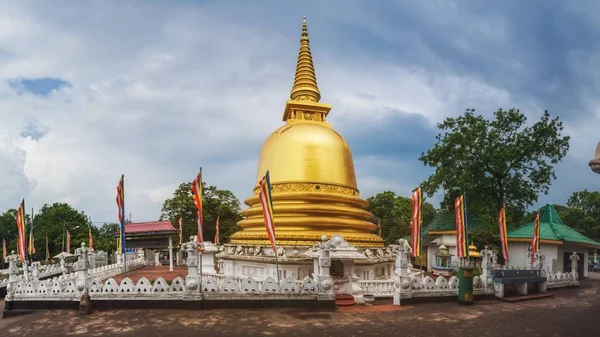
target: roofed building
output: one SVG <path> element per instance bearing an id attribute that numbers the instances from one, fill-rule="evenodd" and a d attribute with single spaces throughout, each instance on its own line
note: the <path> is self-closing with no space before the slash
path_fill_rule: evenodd
<path id="1" fill-rule="evenodd" d="M 170 221 L 157 221 L 153 222 L 125 223 L 125 234 L 126 238 L 125 249 L 129 252 L 137 252 L 141 250 L 148 249 L 159 253 L 161 261 L 162 260 L 168 259 L 169 247 L 173 247 L 173 241 L 176 237 L 178 241 L 179 230 L 173 227 Z"/>
<path id="2" fill-rule="evenodd" d="M 588 277 L 588 261 L 590 249 L 596 249 L 600 248 L 600 243 L 586 237 L 563 223 L 555 208 L 551 205 L 545 205 L 540 212 L 540 253 L 545 255 L 545 269 L 554 271 L 569 272 L 571 269 L 571 262 L 569 256 L 575 251 L 579 256 L 578 273 L 584 277 Z M 528 254 L 532 242 L 534 226 L 534 222 L 531 222 L 507 234 L 508 239 L 509 265 L 524 268 L 530 268 L 530 258 Z"/>
<path id="3" fill-rule="evenodd" d="M 424 254 L 423 259 L 428 272 L 433 272 L 432 268 L 435 264 L 435 254 L 438 253 L 440 245 L 447 247 L 449 253 L 452 257 L 452 262 L 458 262 L 456 255 L 456 223 L 454 211 L 441 210 L 436 216 L 423 230 L 422 245 L 427 248 L 423 250 Z M 483 223 L 475 214 L 467 212 L 466 217 L 468 232 L 470 234 L 482 227 Z M 415 261 L 415 265 L 420 265 L 420 259 L 418 256 Z M 470 255 L 472 254 L 470 250 Z"/>

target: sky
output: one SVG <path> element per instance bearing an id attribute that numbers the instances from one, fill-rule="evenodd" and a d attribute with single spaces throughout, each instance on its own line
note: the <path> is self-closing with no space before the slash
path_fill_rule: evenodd
<path id="1" fill-rule="evenodd" d="M 307 16 L 310 43 L 322 100 L 333 106 L 328 120 L 347 140 L 353 152 L 359 189 L 364 198 L 387 189 L 405 196 L 433 171 L 418 161 L 419 155 L 433 145 L 437 124 L 445 118 L 460 115 L 469 107 L 488 117 L 499 108 L 519 108 L 533 123 L 546 110 L 564 120 L 565 132 L 572 137 L 569 154 L 556 168 L 557 177 L 548 195 L 541 196 L 537 205 L 565 202 L 574 191 L 599 189 L 600 179 L 587 165 L 594 153 L 600 126 L 600 3 L 593 1 L 571 1 L 547 0 L 482 2 L 473 0 L 383 1 L 284 1 L 272 0 L 250 1 L 20 1 L 0 0 L 0 210 L 17 207 L 24 197 L 28 209 L 64 201 L 89 215 L 94 222 L 116 222 L 115 188 L 121 174 L 125 175 L 126 211 L 134 221 L 157 220 L 164 202 L 181 182 L 191 181 L 201 166 L 206 183 L 232 191 L 241 201 L 250 196 L 255 182 L 259 152 L 265 138 L 282 123 L 281 118 L 293 81 L 303 15 Z"/>

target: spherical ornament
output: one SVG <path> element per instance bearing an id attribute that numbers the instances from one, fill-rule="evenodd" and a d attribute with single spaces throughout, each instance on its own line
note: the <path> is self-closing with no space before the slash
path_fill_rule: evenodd
<path id="1" fill-rule="evenodd" d="M 407 289 L 410 288 L 410 283 L 408 279 L 403 279 L 401 282 L 402 287 L 403 289 Z"/>
<path id="2" fill-rule="evenodd" d="M 187 288 L 191 290 L 193 290 L 197 289 L 198 285 L 198 282 L 194 280 L 191 280 L 186 283 Z"/>
<path id="3" fill-rule="evenodd" d="M 330 279 L 326 279 L 321 282 L 321 288 L 324 290 L 328 290 L 332 289 L 333 285 L 333 281 Z"/>
<path id="4" fill-rule="evenodd" d="M 84 289 L 84 285 L 82 284 L 78 284 L 77 286 L 77 290 L 79 291 L 83 291 Z"/>

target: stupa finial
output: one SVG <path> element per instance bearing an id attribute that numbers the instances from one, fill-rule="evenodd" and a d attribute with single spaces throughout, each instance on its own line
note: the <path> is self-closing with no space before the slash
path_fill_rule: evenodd
<path id="1" fill-rule="evenodd" d="M 306 20 L 306 16 L 303 17 L 302 33 L 300 41 L 300 48 L 294 82 L 290 95 L 290 100 L 319 102 L 320 98 L 321 98 L 317 83 L 315 71 L 309 44 Z"/>

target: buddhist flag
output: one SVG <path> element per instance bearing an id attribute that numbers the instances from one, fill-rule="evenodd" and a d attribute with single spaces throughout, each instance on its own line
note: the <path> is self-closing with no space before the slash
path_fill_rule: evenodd
<path id="1" fill-rule="evenodd" d="M 416 257 L 421 255 L 421 232 L 422 214 L 421 210 L 422 206 L 422 191 L 420 187 L 412 191 L 412 207 L 411 230 L 411 240 L 412 256 Z"/>
<path id="2" fill-rule="evenodd" d="M 202 191 L 202 169 L 201 167 L 198 174 L 192 183 L 192 194 L 193 198 L 197 211 L 197 234 L 198 242 L 201 243 L 203 242 L 203 222 Z"/>
<path id="3" fill-rule="evenodd" d="M 180 217 L 178 222 L 179 224 L 179 246 L 182 246 L 182 224 L 183 220 L 182 217 Z"/>
<path id="4" fill-rule="evenodd" d="M 6 260 L 7 254 L 6 240 L 7 239 L 3 238 L 3 261 Z"/>
<path id="5" fill-rule="evenodd" d="M 25 262 L 26 246 L 26 242 L 25 235 L 26 237 L 25 228 L 25 211 L 24 198 L 17 211 L 16 217 L 17 229 L 18 229 L 17 246 L 21 262 Z"/>
<path id="6" fill-rule="evenodd" d="M 34 233 L 33 218 L 33 214 L 32 216 L 31 223 L 30 227 L 28 249 L 28 254 L 31 256 L 35 254 L 36 252 L 35 248 Z"/>
<path id="7" fill-rule="evenodd" d="M 262 206 L 264 219 L 267 233 L 271 244 L 271 246 L 274 252 L 277 252 L 276 243 L 274 223 L 273 213 L 273 209 L 269 171 L 267 171 L 265 175 L 260 182 L 260 187 L 259 198 Z"/>
<path id="8" fill-rule="evenodd" d="M 468 257 L 468 248 L 467 241 L 468 243 L 467 223 L 465 218 L 465 214 L 464 195 L 456 198 L 454 203 L 455 209 L 456 230 L 457 234 L 456 242 L 457 248 L 457 257 Z"/>
<path id="9" fill-rule="evenodd" d="M 93 249 L 93 238 L 92 234 L 91 227 L 87 230 L 89 230 L 88 234 L 89 238 L 89 248 L 92 249 Z"/>
<path id="10" fill-rule="evenodd" d="M 508 254 L 507 228 L 506 225 L 505 207 L 502 207 L 498 218 L 499 233 L 500 241 L 502 249 L 502 256 L 507 263 L 509 259 Z"/>
<path id="11" fill-rule="evenodd" d="M 534 226 L 532 242 L 532 253 L 531 257 L 533 263 L 535 256 L 535 254 L 539 252 L 540 248 L 540 217 L 539 210 L 534 221 Z"/>
<path id="12" fill-rule="evenodd" d="M 215 236 L 214 241 L 215 245 L 219 245 L 219 222 L 220 216 L 218 216 L 216 220 L 215 229 Z"/>
<path id="13" fill-rule="evenodd" d="M 69 254 L 70 252 L 70 247 L 71 239 L 69 231 L 68 230 L 66 231 L 67 237 L 67 250 L 66 250 Z"/>
<path id="14" fill-rule="evenodd" d="M 117 190 L 116 201 L 118 208 L 118 215 L 120 226 L 120 243 L 118 246 L 121 253 L 124 254 L 125 252 L 125 213 L 124 190 L 124 175 L 123 174 L 120 180 L 116 189 Z"/>

